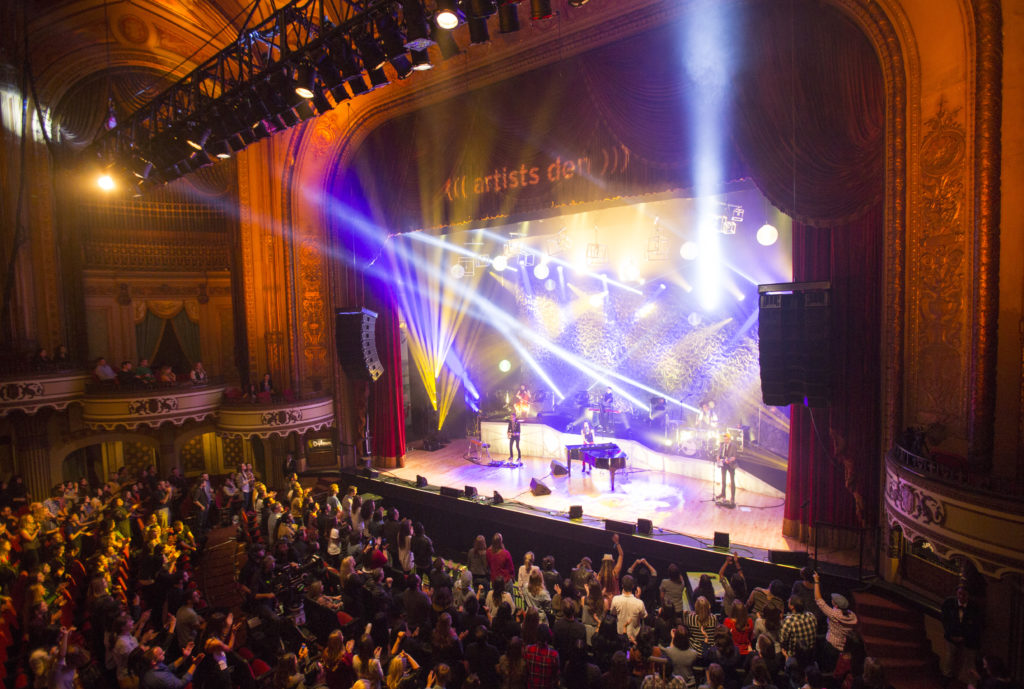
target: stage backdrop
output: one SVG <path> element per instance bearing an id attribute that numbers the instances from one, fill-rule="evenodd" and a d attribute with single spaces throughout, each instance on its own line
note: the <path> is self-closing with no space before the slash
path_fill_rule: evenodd
<path id="1" fill-rule="evenodd" d="M 842 308 L 834 320 L 836 341 L 864 345 L 856 358 L 837 346 L 836 380 L 860 380 L 865 389 L 849 400 L 834 399 L 830 414 L 815 415 L 817 433 L 802 432 L 791 437 L 790 471 L 802 477 L 802 489 L 788 494 L 787 515 L 794 533 L 813 519 L 858 526 L 875 520 L 875 509 L 856 510 L 855 502 L 873 506 L 879 480 L 878 407 L 874 395 L 860 394 L 878 383 L 878 286 L 883 168 L 883 83 L 877 59 L 867 39 L 839 11 L 820 2 L 797 0 L 791 3 L 743 2 L 713 4 L 734 23 L 727 32 L 715 33 L 721 25 L 694 17 L 587 53 L 390 121 L 371 134 L 337 180 L 335 193 L 342 204 L 373 209 L 368 217 L 353 213 L 338 220 L 337 231 L 352 234 L 353 260 L 368 270 L 385 270 L 378 258 L 389 236 L 417 229 L 441 231 L 564 212 L 564 207 L 674 190 L 695 197 L 717 193 L 730 182 L 749 176 L 779 210 L 841 240 L 829 242 L 816 272 L 834 280 L 834 304 L 859 303 L 858 310 Z M 849 500 L 819 499 L 815 511 L 800 510 L 803 493 L 839 484 Z M 845 420 L 833 441 L 831 418 Z M 857 313 L 875 313 L 865 321 L 844 319 Z M 690 49 L 704 37 L 703 52 Z"/>

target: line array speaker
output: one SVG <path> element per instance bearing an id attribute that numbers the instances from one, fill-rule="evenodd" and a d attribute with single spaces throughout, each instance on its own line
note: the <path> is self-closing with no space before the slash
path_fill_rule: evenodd
<path id="1" fill-rule="evenodd" d="M 808 406 L 825 406 L 830 396 L 832 372 L 831 362 L 830 293 L 826 288 L 799 292 L 761 294 L 759 301 L 759 349 L 762 395 L 765 404 L 780 406 L 807 401 Z"/>
<path id="2" fill-rule="evenodd" d="M 336 340 L 339 362 L 348 377 L 356 379 L 368 379 L 375 381 L 385 372 L 378 356 L 375 339 L 376 313 L 367 309 L 344 309 L 336 312 Z"/>

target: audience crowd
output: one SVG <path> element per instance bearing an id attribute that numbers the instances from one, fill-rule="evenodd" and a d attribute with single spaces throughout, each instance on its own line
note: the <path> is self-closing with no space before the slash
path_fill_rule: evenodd
<path id="1" fill-rule="evenodd" d="M 319 493 L 300 484 L 292 472 L 272 491 L 244 464 L 213 487 L 206 473 L 190 483 L 176 470 L 162 480 L 153 466 L 130 478 L 122 469 L 106 485 L 93 487 L 85 480 L 57 485 L 44 501 L 36 501 L 16 475 L 0 490 L 0 664 L 0 680 L 8 687 L 158 689 L 191 686 L 195 689 L 418 689 L 424 687 L 530 689 L 648 689 L 671 688 L 884 689 L 889 686 L 880 663 L 867 655 L 849 599 L 839 593 L 824 594 L 817 574 L 806 567 L 795 581 L 747 582 L 739 555 L 728 556 L 717 575 L 704 575 L 691 589 L 682 568 L 672 563 L 661 573 L 643 557 L 628 562 L 616 534 L 598 561 L 558 562 L 556 554 L 510 553 L 500 533 L 477 537 L 459 561 L 442 559 L 421 523 L 336 484 Z M 210 528 L 233 526 L 240 542 L 236 574 L 237 599 L 229 605 L 207 603 L 195 574 L 212 561 L 204 546 Z M 986 655 L 975 682 L 978 689 L 1012 688 L 1001 659 Z M 949 641 L 963 644 L 963 623 Z M 950 609 L 950 619 L 962 623 L 965 615 Z"/>

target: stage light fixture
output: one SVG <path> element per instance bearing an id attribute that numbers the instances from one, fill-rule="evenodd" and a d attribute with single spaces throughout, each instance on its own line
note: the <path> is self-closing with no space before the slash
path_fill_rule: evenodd
<path id="1" fill-rule="evenodd" d="M 554 279 L 548 278 L 544 283 L 545 290 L 550 292 L 555 290 L 556 286 Z"/>
<path id="2" fill-rule="evenodd" d="M 376 20 L 377 31 L 386 56 L 388 59 L 393 61 L 400 56 L 404 56 L 406 51 L 406 42 L 405 37 L 395 20 L 390 13 L 385 13 L 378 16 Z"/>
<path id="3" fill-rule="evenodd" d="M 464 267 L 459 263 L 455 263 L 450 267 L 449 272 L 452 278 L 456 279 L 456 280 L 464 278 L 466 272 Z"/>
<path id="4" fill-rule="evenodd" d="M 408 57 L 403 54 L 392 59 L 392 64 L 396 72 L 396 75 L 399 80 L 407 79 L 413 71 L 413 66 Z"/>
<path id="5" fill-rule="evenodd" d="M 117 187 L 112 175 L 107 172 L 104 172 L 98 176 L 96 182 L 98 187 L 104 191 L 108 192 L 113 190 Z"/>
<path id="6" fill-rule="evenodd" d="M 186 139 L 186 143 L 192 148 L 198 151 L 203 149 L 212 134 L 210 127 L 206 127 L 194 126 Z"/>
<path id="7" fill-rule="evenodd" d="M 461 53 L 461 49 L 450 31 L 444 30 L 435 25 L 432 32 L 432 36 L 438 47 L 441 53 L 442 60 L 447 60 Z"/>
<path id="8" fill-rule="evenodd" d="M 337 66 L 329 55 L 324 55 L 317 64 L 317 73 L 319 80 L 327 90 L 334 98 L 336 103 L 349 99 L 349 95 L 345 87 L 340 71 Z M 314 104 L 316 107 L 316 89 L 314 89 Z"/>
<path id="9" fill-rule="evenodd" d="M 315 72 L 313 66 L 308 62 L 304 61 L 296 67 L 294 92 L 303 99 L 312 99 L 314 94 L 313 87 L 314 89 Z"/>
<path id="10" fill-rule="evenodd" d="M 692 241 L 685 241 L 680 248 L 680 256 L 685 260 L 691 261 L 696 259 L 699 252 L 697 243 Z"/>
<path id="11" fill-rule="evenodd" d="M 327 98 L 323 88 L 320 84 L 316 84 L 314 88 L 314 94 L 312 100 L 312 105 L 318 115 L 322 115 L 331 110 L 333 106 Z"/>
<path id="12" fill-rule="evenodd" d="M 511 363 L 508 359 L 504 359 L 499 362 L 498 367 L 500 371 L 504 373 L 508 373 L 511 369 Z"/>
<path id="13" fill-rule="evenodd" d="M 493 269 L 499 272 L 502 272 L 508 268 L 508 259 L 503 255 L 498 255 L 493 259 L 492 264 Z"/>
<path id="14" fill-rule="evenodd" d="M 412 61 L 412 69 L 415 71 L 426 71 L 432 69 L 433 65 L 430 61 L 429 52 L 425 49 L 423 50 L 412 50 L 410 54 Z"/>
<path id="15" fill-rule="evenodd" d="M 455 28 L 463 21 L 464 17 L 457 0 L 437 0 L 437 10 L 435 16 L 435 23 L 441 28 L 447 30 L 451 30 Z"/>
<path id="16" fill-rule="evenodd" d="M 434 42 L 430 37 L 430 32 L 422 0 L 402 0 L 402 9 L 405 26 L 406 41 L 405 46 L 409 51 L 426 51 Z"/>
<path id="17" fill-rule="evenodd" d="M 499 24 L 499 32 L 503 34 L 518 32 L 521 27 L 518 12 L 518 8 L 519 0 L 502 0 L 498 8 Z"/>
<path id="18" fill-rule="evenodd" d="M 379 44 L 372 36 L 368 28 L 360 31 L 355 34 L 353 39 L 359 56 L 368 72 L 380 69 L 387 61 L 386 57 Z"/>
<path id="19" fill-rule="evenodd" d="M 483 18 L 493 16 L 497 11 L 497 5 L 495 0 L 469 0 L 469 15 Z"/>
<path id="20" fill-rule="evenodd" d="M 545 263 L 539 263 L 534 267 L 533 272 L 536 279 L 541 280 L 545 280 L 549 277 L 550 271 L 549 266 Z"/>
<path id="21" fill-rule="evenodd" d="M 375 89 L 386 85 L 390 82 L 383 68 L 380 68 L 368 71 L 369 80 L 370 78 L 371 89 Z"/>
<path id="22" fill-rule="evenodd" d="M 303 101 L 296 106 L 295 105 L 294 111 L 300 121 L 305 121 L 312 118 L 317 114 L 313 106 L 310 101 Z M 325 111 L 330 109 L 329 102 L 325 110 Z"/>
<path id="23" fill-rule="evenodd" d="M 467 21 L 469 29 L 470 41 L 470 45 L 482 45 L 490 43 L 490 37 L 486 18 L 474 17 L 469 17 Z"/>
<path id="24" fill-rule="evenodd" d="M 772 246 L 778 239 L 779 234 L 777 228 L 767 222 L 757 230 L 756 238 L 759 244 L 763 246 Z"/>
<path id="25" fill-rule="evenodd" d="M 549 19 L 554 16 L 551 0 L 531 0 L 531 20 L 544 20 Z"/>

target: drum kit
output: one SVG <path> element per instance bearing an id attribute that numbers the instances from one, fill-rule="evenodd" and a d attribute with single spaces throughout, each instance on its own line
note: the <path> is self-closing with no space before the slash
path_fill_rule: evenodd
<path id="1" fill-rule="evenodd" d="M 701 456 L 706 457 L 716 457 L 720 446 L 721 439 L 718 429 L 707 428 L 678 427 L 675 433 L 675 448 L 681 454 L 691 457 Z"/>

